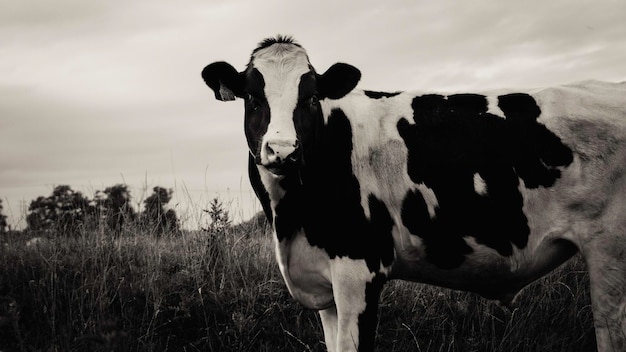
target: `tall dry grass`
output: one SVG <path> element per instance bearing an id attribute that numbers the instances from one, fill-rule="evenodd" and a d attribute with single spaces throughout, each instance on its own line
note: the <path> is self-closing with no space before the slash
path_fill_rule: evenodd
<path id="1" fill-rule="evenodd" d="M 103 231 L 91 231 L 72 238 L 62 236 L 34 247 L 25 247 L 27 238 L 23 235 L 0 238 L 0 351 L 325 351 L 319 319 L 315 313 L 300 306 L 290 298 L 274 260 L 271 238 L 265 228 L 248 224 L 220 234 L 193 232 L 165 235 L 157 238 L 138 228 L 116 237 Z M 575 260 L 567 267 L 534 284 L 522 293 L 517 309 L 509 311 L 472 294 L 405 282 L 390 282 L 383 293 L 377 341 L 380 351 L 589 351 L 595 349 L 588 290 L 588 279 L 580 260 Z"/>

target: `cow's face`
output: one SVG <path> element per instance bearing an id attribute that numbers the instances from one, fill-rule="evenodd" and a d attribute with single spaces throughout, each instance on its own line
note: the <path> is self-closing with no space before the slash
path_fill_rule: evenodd
<path id="1" fill-rule="evenodd" d="M 323 119 L 320 100 L 325 98 L 338 99 L 350 92 L 356 85 L 361 76 L 359 70 L 347 64 L 336 63 L 323 75 L 317 74 L 311 65 L 304 49 L 287 38 L 267 39 L 253 52 L 247 69 L 239 73 L 230 64 L 223 62 L 216 62 L 205 67 L 202 73 L 203 79 L 213 90 L 217 99 L 224 101 L 233 100 L 237 97 L 245 100 L 245 133 L 250 151 L 257 164 L 274 174 L 281 175 L 289 172 L 305 162 L 302 154 L 313 146 L 316 132 Z"/>

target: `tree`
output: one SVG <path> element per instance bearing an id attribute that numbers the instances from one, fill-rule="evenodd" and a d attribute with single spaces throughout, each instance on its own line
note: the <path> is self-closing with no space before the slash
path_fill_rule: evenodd
<path id="1" fill-rule="evenodd" d="M 8 230 L 7 216 L 3 214 L 2 198 L 1 200 L 0 198 L 0 233 L 4 233 Z"/>
<path id="2" fill-rule="evenodd" d="M 107 227 L 120 234 L 124 223 L 135 221 L 137 215 L 131 205 L 131 199 L 130 192 L 127 185 L 123 184 L 118 184 L 111 187 L 107 187 L 102 193 L 106 196 L 104 198 L 100 197 L 98 201 L 99 210 L 104 217 Z M 98 190 L 97 195 L 102 194 Z"/>
<path id="3" fill-rule="evenodd" d="M 179 228 L 179 224 L 174 210 L 170 209 L 165 210 L 165 205 L 172 199 L 173 190 L 157 186 L 153 188 L 153 194 L 148 197 L 144 202 L 145 209 L 142 217 L 145 224 L 156 231 L 158 234 L 168 231 L 177 231 Z"/>
<path id="4" fill-rule="evenodd" d="M 95 213 L 95 207 L 82 193 L 72 190 L 70 186 L 66 185 L 61 185 L 54 188 L 51 196 L 47 197 L 40 196 L 30 204 L 27 219 L 28 228 L 35 231 L 52 232 L 56 232 L 60 234 L 74 234 L 84 225 L 86 217 Z"/>
<path id="5" fill-rule="evenodd" d="M 232 222 L 229 217 L 229 213 L 224 207 L 223 203 L 216 197 L 210 203 L 210 208 L 203 211 L 208 213 L 210 217 L 211 221 L 207 228 L 203 228 L 203 230 L 212 234 L 222 234 L 230 227 Z"/>

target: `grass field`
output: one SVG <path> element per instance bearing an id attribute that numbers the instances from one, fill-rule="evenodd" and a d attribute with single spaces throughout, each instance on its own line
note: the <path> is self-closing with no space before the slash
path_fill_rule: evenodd
<path id="1" fill-rule="evenodd" d="M 319 318 L 315 313 L 300 306 L 290 298 L 274 260 L 270 233 L 265 228 L 249 224 L 232 228 L 228 233 L 209 235 L 203 231 L 155 237 L 136 229 L 116 238 L 105 232 L 92 231 L 70 239 L 62 236 L 34 247 L 26 247 L 27 235 L 0 237 L 0 351 L 325 351 Z M 385 288 L 381 302 L 377 342 L 379 351 L 594 351 L 595 343 L 588 289 L 588 278 L 581 260 L 575 257 L 565 268 L 528 287 L 518 300 L 518 307 L 511 311 L 472 294 L 405 282 L 391 282 Z"/>

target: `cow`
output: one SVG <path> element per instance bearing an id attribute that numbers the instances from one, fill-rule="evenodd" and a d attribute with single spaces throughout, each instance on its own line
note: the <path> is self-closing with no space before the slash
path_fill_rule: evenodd
<path id="1" fill-rule="evenodd" d="M 585 82 L 523 92 L 465 93 L 449 94 L 369 91 L 356 88 L 362 73 L 347 63 L 336 63 L 321 74 L 314 69 L 304 48 L 289 36 L 264 39 L 252 53 L 247 67 L 240 72 L 227 62 L 215 62 L 203 68 L 202 77 L 220 101 L 244 100 L 244 131 L 249 151 L 248 165 L 251 184 L 273 228 L 276 260 L 289 292 L 303 306 L 319 311 L 328 351 L 373 351 L 380 291 L 387 280 L 401 279 L 473 292 L 508 305 L 520 290 L 581 252 L 588 269 L 598 351 L 626 351 L 626 83 Z"/>

